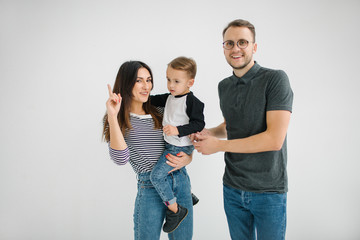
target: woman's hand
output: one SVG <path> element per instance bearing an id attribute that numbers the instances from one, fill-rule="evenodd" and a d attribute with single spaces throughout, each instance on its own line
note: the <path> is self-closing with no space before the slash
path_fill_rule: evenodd
<path id="1" fill-rule="evenodd" d="M 121 103 L 122 98 L 120 94 L 116 94 L 112 92 L 111 86 L 109 84 L 107 85 L 109 93 L 109 98 L 106 103 L 106 105 L 108 117 L 117 117 L 118 113 L 120 109 Z"/>
<path id="2" fill-rule="evenodd" d="M 191 163 L 192 159 L 192 155 L 187 155 L 187 154 L 183 152 L 180 152 L 175 156 L 171 154 L 168 154 L 166 157 L 168 161 L 166 163 L 175 168 L 168 172 L 169 173 L 178 170 L 187 165 Z"/>

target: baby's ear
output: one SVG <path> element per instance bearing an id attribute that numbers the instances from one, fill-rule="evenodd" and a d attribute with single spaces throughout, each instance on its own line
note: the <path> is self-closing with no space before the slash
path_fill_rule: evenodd
<path id="1" fill-rule="evenodd" d="M 192 87 L 194 84 L 194 79 L 190 79 L 188 82 L 188 87 Z"/>

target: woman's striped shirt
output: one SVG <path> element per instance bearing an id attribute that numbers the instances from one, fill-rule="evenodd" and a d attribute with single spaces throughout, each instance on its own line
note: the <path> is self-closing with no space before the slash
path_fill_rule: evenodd
<path id="1" fill-rule="evenodd" d="M 164 150 L 164 144 L 163 131 L 160 129 L 154 129 L 154 123 L 153 118 L 149 115 L 137 115 L 130 112 L 130 121 L 132 128 L 125 134 L 124 138 L 126 142 L 128 147 L 124 150 L 116 150 L 111 148 L 109 142 L 109 151 L 111 159 L 117 164 L 122 165 L 126 164 L 128 160 L 136 173 L 142 173 L 151 171 L 154 166 L 159 159 Z"/>

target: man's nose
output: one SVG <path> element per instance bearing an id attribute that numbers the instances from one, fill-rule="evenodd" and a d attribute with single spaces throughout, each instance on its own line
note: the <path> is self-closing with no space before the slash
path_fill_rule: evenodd
<path id="1" fill-rule="evenodd" d="M 242 49 L 237 45 L 239 44 L 235 44 L 232 50 L 235 51 L 239 51 Z"/>

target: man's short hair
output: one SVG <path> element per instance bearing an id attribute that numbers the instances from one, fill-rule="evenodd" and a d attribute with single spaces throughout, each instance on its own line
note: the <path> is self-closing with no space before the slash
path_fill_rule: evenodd
<path id="1" fill-rule="evenodd" d="M 222 34 L 224 35 L 228 28 L 233 27 L 246 27 L 252 32 L 253 36 L 253 40 L 255 43 L 255 29 L 254 25 L 249 22 L 249 21 L 241 19 L 236 19 L 228 24 L 224 29 Z"/>

